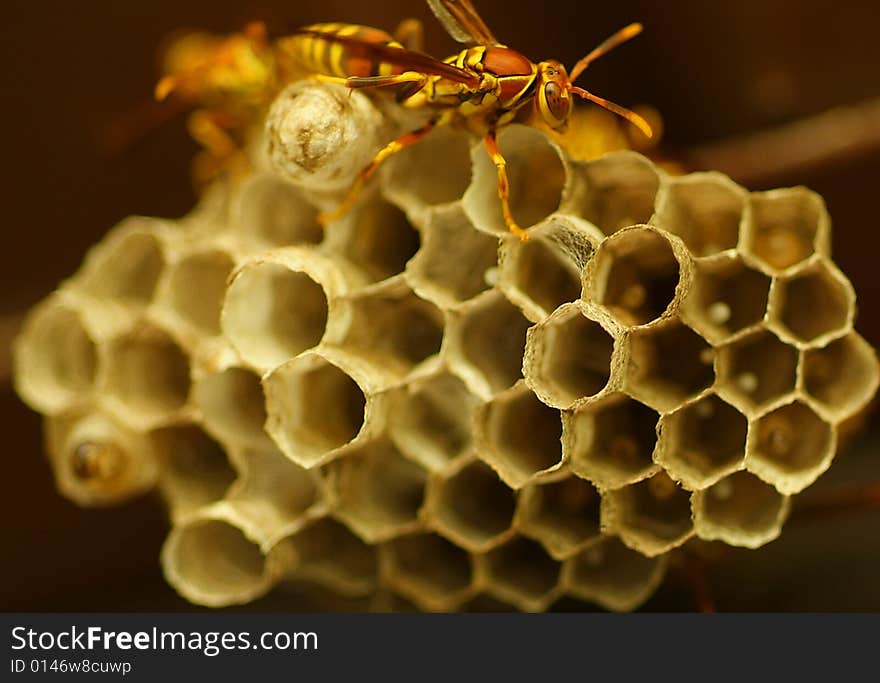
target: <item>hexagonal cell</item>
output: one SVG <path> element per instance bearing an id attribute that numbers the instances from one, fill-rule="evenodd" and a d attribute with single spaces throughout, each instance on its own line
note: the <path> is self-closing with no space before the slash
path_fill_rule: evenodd
<path id="1" fill-rule="evenodd" d="M 748 193 L 721 173 L 692 173 L 669 181 L 659 202 L 655 224 L 680 237 L 695 257 L 709 256 L 725 250 L 735 249 L 738 243 L 740 225 L 748 199 Z"/>
<path id="2" fill-rule="evenodd" d="M 83 508 L 114 504 L 130 499 L 153 486 L 158 478 L 155 451 L 150 442 L 141 432 L 135 432 L 101 412 L 73 413 L 45 419 L 46 444 L 58 490 Z"/>
<path id="3" fill-rule="evenodd" d="M 256 443 L 265 442 L 267 438 L 264 428 L 266 418 L 265 401 L 259 375 L 241 367 L 230 367 L 222 371 L 209 374 L 201 379 L 195 389 L 196 402 L 201 411 L 206 430 L 228 443 Z"/>
<path id="4" fill-rule="evenodd" d="M 562 464 L 562 448 L 561 444 L 562 424 L 559 411 L 544 404 L 522 382 L 482 406 L 477 415 L 475 429 L 480 457 L 491 465 L 511 488 L 519 488 L 539 474 L 555 471 Z"/>
<path id="5" fill-rule="evenodd" d="M 563 567 L 563 583 L 567 591 L 579 598 L 596 603 L 607 609 L 621 612 L 634 610 L 652 595 L 665 574 L 665 557 L 649 558 L 629 548 L 616 538 L 604 537 L 599 543 L 588 548 L 566 561 Z"/>
<path id="6" fill-rule="evenodd" d="M 683 301 L 681 309 L 681 318 L 714 344 L 720 344 L 739 332 L 762 321 L 766 312 L 771 280 L 765 275 L 746 266 L 740 257 L 736 256 L 729 259 L 723 257 L 697 264 L 692 288 Z"/>
<path id="7" fill-rule="evenodd" d="M 168 285 L 169 303 L 177 316 L 201 333 L 214 336 L 220 333 L 220 317 L 228 278 L 234 266 L 233 258 L 224 251 L 217 250 L 191 254 L 179 261 L 170 269 Z"/>
<path id="8" fill-rule="evenodd" d="M 579 399 L 596 395 L 604 389 L 610 379 L 612 356 L 615 344 L 615 340 L 602 324 L 588 317 L 578 304 L 571 304 L 561 308 L 546 320 L 528 331 L 523 370 L 527 384 L 548 404 L 561 409 L 568 409 Z"/>
<path id="9" fill-rule="evenodd" d="M 656 195 L 661 184 L 657 170 L 649 160 L 638 154 L 626 151 L 612 153 L 579 166 L 579 174 L 583 177 L 587 191 L 581 202 L 578 213 L 596 226 L 607 236 L 625 227 L 647 223 L 653 214 Z"/>
<path id="10" fill-rule="evenodd" d="M 481 462 L 471 462 L 446 476 L 430 481 L 424 516 L 427 523 L 456 544 L 474 552 L 480 552 L 496 544 L 509 534 L 516 505 L 516 495 L 501 481 L 493 470 Z"/>
<path id="11" fill-rule="evenodd" d="M 237 477 L 237 473 L 222 447 L 206 435 L 197 425 L 169 427 L 155 431 L 150 436 L 160 466 L 159 486 L 170 508 L 172 519 L 182 519 L 199 508 L 222 499 Z"/>
<path id="12" fill-rule="evenodd" d="M 443 611 L 455 608 L 469 593 L 473 582 L 471 557 L 467 552 L 441 537 L 431 533 L 422 533 L 394 539 L 382 547 L 383 557 L 387 559 L 385 572 L 389 583 L 406 597 L 428 610 Z"/>
<path id="13" fill-rule="evenodd" d="M 369 419 L 371 408 L 361 387 L 347 372 L 323 356 L 309 353 L 281 366 L 263 380 L 267 413 L 266 430 L 285 455 L 301 466 L 309 468 L 333 458 L 339 449 L 368 431 L 365 426 Z"/>
<path id="14" fill-rule="evenodd" d="M 126 420 L 135 425 L 150 427 L 170 418 L 187 404 L 190 388 L 190 369 L 188 357 L 172 338 L 159 328 L 143 325 L 112 341 L 104 351 L 104 365 L 103 388 Z"/>
<path id="15" fill-rule="evenodd" d="M 264 594 L 273 586 L 278 577 L 259 546 L 238 523 L 227 517 L 206 516 L 194 518 L 173 529 L 163 546 L 161 559 L 166 579 L 186 599 L 197 604 L 216 607 L 247 603 Z"/>
<path id="16" fill-rule="evenodd" d="M 756 549 L 778 537 L 789 509 L 789 499 L 774 488 L 747 472 L 738 472 L 721 480 L 708 489 L 695 494 L 693 502 L 695 530 L 698 536 L 706 540 L 719 540 L 731 545 Z"/>
<path id="17" fill-rule="evenodd" d="M 559 563 L 549 557 L 540 544 L 517 536 L 500 547 L 494 549 L 478 560 L 484 564 L 491 593 L 525 611 L 542 611 L 554 598 L 553 594 L 558 584 L 560 568 Z"/>
<path id="18" fill-rule="evenodd" d="M 432 212 L 427 219 L 422 247 L 406 266 L 406 278 L 411 287 L 421 296 L 443 307 L 452 307 L 471 298 L 491 287 L 490 273 L 497 263 L 498 242 L 496 238 L 476 231 L 459 205 L 447 209 Z"/>
<path id="19" fill-rule="evenodd" d="M 877 391 L 878 381 L 878 362 L 875 350 L 857 333 L 852 332 L 846 336 L 832 342 L 823 348 L 804 351 L 802 365 L 803 380 L 806 391 L 838 419 L 845 419 L 863 407 Z"/>
<path id="20" fill-rule="evenodd" d="M 639 226 L 619 231 L 602 243 L 584 273 L 584 298 L 601 305 L 613 314 L 624 326 L 644 325 L 658 319 L 671 310 L 676 297 L 683 266 L 673 244 L 667 236 L 647 226 Z M 690 267 L 688 262 L 684 267 Z"/>
<path id="21" fill-rule="evenodd" d="M 712 384 L 714 378 L 713 351 L 707 342 L 692 330 L 679 322 L 674 321 L 659 327 L 636 331 L 630 338 L 630 355 L 626 370 L 625 386 L 632 395 L 661 412 L 672 410 L 688 399 L 695 396 Z"/>
<path id="22" fill-rule="evenodd" d="M 468 384 L 470 388 L 481 396 L 487 398 L 513 385 L 522 375 L 522 364 L 527 330 L 530 324 L 516 307 L 511 304 L 498 292 L 487 292 L 464 311 L 453 316 L 447 331 L 448 348 L 447 357 L 450 364 Z"/>
<path id="23" fill-rule="evenodd" d="M 346 595 L 360 595 L 368 593 L 374 589 L 378 572 L 377 548 L 365 543 L 340 522 L 330 518 L 322 518 L 285 539 L 283 543 L 292 549 L 294 557 L 292 576 L 308 580 Z"/>
<path id="24" fill-rule="evenodd" d="M 603 488 L 618 488 L 645 478 L 657 470 L 652 458 L 657 440 L 656 428 L 659 416 L 657 412 L 637 401 L 618 393 L 564 415 L 564 433 L 563 437 L 566 460 L 573 472 Z"/>
<path id="25" fill-rule="evenodd" d="M 744 458 L 748 424 L 745 416 L 713 393 L 662 417 L 660 421 L 660 437 L 656 460 L 674 478 L 691 490 L 700 490 L 741 467 Z"/>
<path id="26" fill-rule="evenodd" d="M 341 300 L 339 318 L 346 322 L 327 337 L 326 341 L 347 351 L 401 378 L 424 360 L 439 353 L 443 336 L 444 321 L 442 312 L 432 304 L 418 297 L 401 281 L 394 285 Z"/>
<path id="27" fill-rule="evenodd" d="M 779 340 L 769 331 L 761 330 L 718 349 L 718 393 L 726 399 L 749 414 L 753 414 L 794 390 L 797 377 L 798 351 Z"/>
<path id="28" fill-rule="evenodd" d="M 311 243 L 316 245 L 324 238 L 324 232 L 317 220 L 317 210 L 309 204 L 295 185 L 288 180 L 275 174 L 264 173 L 253 175 L 244 182 L 238 194 L 236 205 L 233 210 L 233 220 L 236 224 L 239 236 L 246 248 L 260 250 Z"/>
<path id="29" fill-rule="evenodd" d="M 163 228 L 162 222 L 141 218 L 130 218 L 121 224 L 87 256 L 84 267 L 85 274 L 83 282 L 87 292 L 98 298 L 134 306 L 146 306 L 152 301 L 155 290 L 165 266 L 164 250 L 158 234 Z"/>
<path id="30" fill-rule="evenodd" d="M 402 273 L 410 260 L 419 250 L 421 242 L 419 233 L 400 209 L 373 194 L 368 201 L 362 201 L 345 216 L 335 222 L 327 232 L 326 248 L 358 266 L 373 283 Z"/>
<path id="31" fill-rule="evenodd" d="M 437 374 L 415 380 L 399 390 L 389 414 L 388 434 L 403 454 L 430 470 L 441 471 L 451 462 L 469 450 L 472 443 L 472 420 L 480 400 L 471 393 L 460 379 L 445 371 Z"/>
<path id="32" fill-rule="evenodd" d="M 586 545 L 600 538 L 600 494 L 592 484 L 577 477 L 570 476 L 559 481 L 532 485 L 524 489 L 520 498 L 517 518 L 521 532 L 542 544 L 554 559 L 561 560 L 573 554 Z"/>
<path id="33" fill-rule="evenodd" d="M 799 492 L 815 481 L 829 467 L 837 445 L 834 429 L 803 402 L 795 401 L 779 408 L 763 416 L 750 425 L 746 461 L 747 469 L 774 486 L 782 493 L 793 494 Z"/>
<path id="34" fill-rule="evenodd" d="M 315 275 L 286 264 L 261 260 L 251 262 L 238 271 L 227 291 L 222 320 L 223 332 L 244 360 L 260 369 L 270 369 L 317 345 L 324 335 L 328 316 L 328 294 L 325 283 L 315 279 Z"/>
<path id="35" fill-rule="evenodd" d="M 43 412 L 52 413 L 59 411 L 82 398 L 92 390 L 97 372 L 98 362 L 95 342 L 92 335 L 86 327 L 78 309 L 57 297 L 52 297 L 39 304 L 28 315 L 24 322 L 22 330 L 13 347 L 14 379 L 17 391 L 31 406 Z"/>
<path id="36" fill-rule="evenodd" d="M 529 240 L 524 242 L 515 238 L 504 239 L 501 244 L 499 267 L 499 285 L 509 299 L 520 307 L 528 318 L 535 322 L 542 320 L 563 304 L 578 300 L 581 294 L 581 274 L 603 236 L 592 226 L 569 216 L 555 215 L 542 224 L 532 229 Z"/>
<path id="37" fill-rule="evenodd" d="M 521 228 L 526 229 L 540 222 L 559 208 L 566 182 L 566 172 L 558 150 L 545 134 L 533 128 L 520 125 L 510 125 L 504 127 L 498 134 L 498 146 L 507 163 L 511 213 Z M 464 208 L 477 228 L 490 233 L 505 234 L 509 232 L 503 217 L 502 208 L 498 193 L 498 179 L 496 169 L 483 146 L 479 145 L 472 149 L 473 179 L 464 196 Z"/>
<path id="38" fill-rule="evenodd" d="M 434 129 L 427 137 L 392 157 L 383 171 L 383 186 L 387 195 L 407 210 L 415 210 L 460 200 L 471 180 L 470 137 L 465 131 L 448 126 L 443 126 Z"/>
<path id="39" fill-rule="evenodd" d="M 228 498 L 272 538 L 299 528 L 326 507 L 324 499 L 325 486 L 320 473 L 315 470 L 307 470 L 292 462 L 276 449 L 271 447 L 244 448 L 237 452 L 237 460 L 242 463 L 243 474 L 230 492 Z"/>
<path id="40" fill-rule="evenodd" d="M 783 328 L 779 332 L 793 338 L 795 342 L 819 344 L 848 330 L 852 324 L 855 308 L 855 295 L 849 282 L 833 265 L 824 261 L 819 261 L 794 274 L 775 280 L 770 295 L 770 315 L 772 320 Z"/>
<path id="41" fill-rule="evenodd" d="M 751 218 L 745 241 L 746 249 L 772 269 L 783 270 L 803 261 L 816 252 L 826 255 L 828 248 L 830 219 L 828 217 L 824 202 L 819 195 L 803 187 L 753 193 L 751 197 Z"/>
<path id="42" fill-rule="evenodd" d="M 418 465 L 404 458 L 389 441 L 382 439 L 367 444 L 328 466 L 328 471 L 337 491 L 339 500 L 335 513 L 343 521 L 359 536 L 369 543 L 376 543 L 410 531 L 417 525 L 418 514 L 423 502 L 427 473 Z"/>
<path id="43" fill-rule="evenodd" d="M 689 492 L 683 489 L 664 472 L 659 472 L 651 478 L 618 490 L 607 492 L 603 499 L 602 517 L 603 527 L 617 534 L 626 545 L 650 557 L 658 556 L 682 544 L 693 535 L 693 527 Z"/>

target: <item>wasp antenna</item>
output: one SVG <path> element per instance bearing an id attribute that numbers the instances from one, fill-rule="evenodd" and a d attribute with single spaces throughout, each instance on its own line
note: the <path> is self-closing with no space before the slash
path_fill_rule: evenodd
<path id="1" fill-rule="evenodd" d="M 172 76 L 165 76 L 159 80 L 154 90 L 154 96 L 157 101 L 163 101 L 178 87 L 178 80 Z"/>
<path id="2" fill-rule="evenodd" d="M 570 79 L 573 83 L 585 69 L 594 61 L 623 43 L 633 38 L 642 32 L 643 28 L 642 23 L 632 23 L 609 37 L 576 64 L 570 72 Z"/>
<path id="3" fill-rule="evenodd" d="M 600 106 L 624 118 L 637 127 L 649 138 L 653 138 L 653 132 L 648 122 L 640 115 L 632 111 L 603 98 L 597 96 L 579 87 L 571 86 L 571 92 Z"/>

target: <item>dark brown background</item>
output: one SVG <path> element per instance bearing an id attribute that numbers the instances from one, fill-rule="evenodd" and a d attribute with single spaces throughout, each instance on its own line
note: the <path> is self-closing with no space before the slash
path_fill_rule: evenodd
<path id="1" fill-rule="evenodd" d="M 194 149 L 179 121 L 162 128 L 120 156 L 101 153 L 100 133 L 148 98 L 156 75 L 157 46 L 181 26 L 231 32 L 250 19 L 265 19 L 276 34 L 313 21 L 350 21 L 391 28 L 402 18 L 413 15 L 427 20 L 429 51 L 441 57 L 455 50 L 420 0 L 387 0 L 383 2 L 264 0 L 187 0 L 180 2 L 124 3 L 113 0 L 45 1 L 4 5 L 0 34 L 4 176 L 3 217 L 7 242 L 0 271 L 0 315 L 13 316 L 40 298 L 77 267 L 86 248 L 128 214 L 179 216 L 192 205 L 188 163 Z M 646 34 L 589 69 L 583 85 L 622 104 L 652 103 L 664 114 L 667 146 L 674 151 L 783 123 L 833 107 L 880 97 L 880 4 L 850 0 L 743 0 L 720 2 L 677 0 L 560 0 L 529 3 L 519 0 L 477 0 L 482 13 L 499 37 L 534 58 L 556 57 L 569 65 L 611 32 L 636 19 L 646 23 Z M 31 610 L 179 609 L 188 607 L 162 582 L 156 558 L 167 526 L 157 502 L 147 497 L 113 510 L 84 511 L 57 496 L 41 451 L 40 420 L 18 402 L 6 381 L 0 392 L 0 421 L 4 438 L 0 519 L 4 550 L 0 556 L 0 609 Z M 783 539 L 756 553 L 736 551 L 710 577 L 720 609 L 880 609 L 880 514 L 841 516 L 787 529 Z M 761 186 L 806 184 L 824 194 L 835 222 L 834 247 L 837 262 L 856 284 L 861 308 L 858 328 L 876 346 L 880 340 L 880 279 L 876 278 L 880 152 L 866 147 L 835 163 L 765 177 Z M 880 478 L 877 426 L 872 424 L 821 486 L 856 478 Z M 682 589 L 669 584 L 648 604 L 649 609 L 692 609 L 693 603 Z M 0 366 L 8 365 L 6 341 Z"/>

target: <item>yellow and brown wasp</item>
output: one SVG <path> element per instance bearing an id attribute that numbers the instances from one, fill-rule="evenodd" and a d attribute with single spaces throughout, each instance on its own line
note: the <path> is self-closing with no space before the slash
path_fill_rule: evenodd
<path id="1" fill-rule="evenodd" d="M 205 74 L 218 74 L 222 77 L 241 72 L 246 85 L 265 83 L 264 93 L 278 88 L 285 78 L 256 67 L 284 64 L 292 58 L 321 80 L 343 84 L 350 88 L 390 88 L 404 107 L 433 110 L 433 114 L 427 124 L 387 144 L 358 176 L 346 198 L 336 210 L 321 217 L 324 224 L 345 213 L 353 205 L 362 186 L 386 159 L 423 138 L 436 126 L 458 124 L 483 137 L 485 147 L 497 170 L 498 190 L 506 223 L 511 232 L 525 240 L 528 234 L 516 224 L 509 205 L 509 186 L 505 160 L 495 139 L 498 128 L 521 116 L 536 115 L 554 130 L 564 126 L 572 110 L 572 95 L 587 99 L 625 118 L 651 137 L 651 128 L 641 116 L 574 85 L 575 81 L 594 60 L 641 32 L 641 24 L 632 24 L 614 34 L 578 62 L 569 73 L 561 63 L 552 59 L 535 63 L 497 40 L 469 0 L 426 0 L 451 37 L 468 47 L 441 62 L 419 51 L 421 31 L 416 21 L 403 22 L 396 38 L 381 29 L 340 23 L 309 25 L 276 42 L 272 52 L 266 51 L 258 33 L 249 39 L 233 37 L 223 44 L 226 68 L 199 66 Z M 200 135 L 205 142 L 216 147 L 225 144 L 220 123 L 227 113 L 222 107 L 202 115 Z M 206 87 L 204 78 L 188 79 L 219 99 L 218 92 L 235 94 L 236 79 L 220 80 L 212 87 Z M 166 76 L 163 95 L 175 87 L 184 88 L 188 81 L 185 74 Z"/>

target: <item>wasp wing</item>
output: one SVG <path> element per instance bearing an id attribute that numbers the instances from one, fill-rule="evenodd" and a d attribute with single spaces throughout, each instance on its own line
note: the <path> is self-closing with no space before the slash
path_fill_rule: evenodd
<path id="1" fill-rule="evenodd" d="M 384 62 L 410 71 L 437 76 L 472 87 L 478 87 L 481 78 L 472 72 L 441 61 L 423 53 L 380 43 L 374 43 L 332 33 L 303 29 L 293 33 L 296 35 L 309 35 L 326 41 L 343 45 L 352 55 L 371 60 Z"/>
<path id="2" fill-rule="evenodd" d="M 493 35 L 469 0 L 427 0 L 430 7 L 449 34 L 457 41 L 463 43 L 471 45 L 493 45 L 498 44 L 498 40 Z"/>

